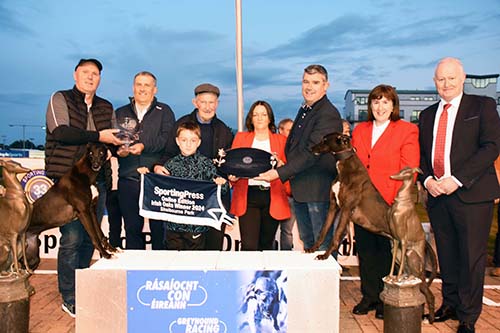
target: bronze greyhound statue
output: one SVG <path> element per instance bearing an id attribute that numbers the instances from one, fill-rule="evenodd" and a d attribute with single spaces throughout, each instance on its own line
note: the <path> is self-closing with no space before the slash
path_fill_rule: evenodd
<path id="1" fill-rule="evenodd" d="M 32 210 L 32 206 L 29 202 L 21 185 L 16 176 L 19 173 L 27 173 L 31 169 L 24 168 L 21 164 L 11 160 L 0 160 L 0 164 L 3 168 L 2 172 L 5 188 L 5 193 L 0 198 L 0 239 L 2 239 L 2 248 L 0 248 L 0 271 L 4 271 L 7 269 L 14 273 L 19 273 L 19 256 L 23 257 L 24 263 L 29 273 L 33 273 L 29 269 L 27 262 L 25 251 L 25 244 L 26 238 L 25 233 L 31 217 Z"/>
<path id="2" fill-rule="evenodd" d="M 434 311 L 435 301 L 434 296 L 429 288 L 433 280 L 436 276 L 437 262 L 435 252 L 425 238 L 425 233 L 416 210 L 411 191 L 415 180 L 414 174 L 423 172 L 418 168 L 405 167 L 397 174 L 391 176 L 392 179 L 404 181 L 398 192 L 393 203 L 388 212 L 389 225 L 391 232 L 393 244 L 393 253 L 390 276 L 394 278 L 394 272 L 398 253 L 400 258 L 399 263 L 399 270 L 395 280 L 400 282 L 403 271 L 407 274 L 415 276 L 421 280 L 420 290 L 424 295 L 429 308 L 429 321 L 434 322 Z M 428 282 L 426 284 L 425 267 L 426 255 L 431 263 L 433 270 Z"/>
<path id="3" fill-rule="evenodd" d="M 100 143 L 87 144 L 86 152 L 67 173 L 62 176 L 43 196 L 33 203 L 33 214 L 30 225 L 27 231 L 29 264 L 35 269 L 39 263 L 39 244 L 38 235 L 45 230 L 61 226 L 78 218 L 89 235 L 94 246 L 103 258 L 111 258 L 111 252 L 118 251 L 110 245 L 103 233 L 96 215 L 96 201 L 92 199 L 91 185 L 95 184 L 97 175 L 107 159 L 107 147 Z"/>
<path id="4" fill-rule="evenodd" d="M 338 198 L 331 191 L 330 198 L 330 205 L 326 220 L 321 230 L 317 242 L 310 248 L 304 250 L 309 253 L 317 251 L 324 240 L 327 232 L 332 226 L 336 213 L 340 214 L 339 223 L 329 247 L 325 253 L 315 257 L 321 260 L 327 259 L 333 251 L 337 251 L 349 221 L 355 223 L 369 231 L 393 239 L 391 228 L 391 222 L 389 218 L 390 207 L 373 185 L 366 169 L 356 154 L 350 142 L 350 137 L 339 133 L 332 133 L 325 136 L 321 142 L 311 148 L 314 154 L 331 153 L 337 158 L 338 177 L 333 183 L 340 182 L 340 187 Z M 429 287 L 436 275 L 437 267 L 437 262 L 435 254 L 431 246 L 424 239 L 425 245 L 425 256 L 421 257 L 430 261 L 432 268 L 432 275 L 426 283 L 423 259 L 421 263 L 417 264 L 416 256 L 412 255 L 412 264 L 415 276 L 423 279 L 420 288 L 426 299 L 429 309 L 429 322 L 434 322 L 434 298 Z"/>

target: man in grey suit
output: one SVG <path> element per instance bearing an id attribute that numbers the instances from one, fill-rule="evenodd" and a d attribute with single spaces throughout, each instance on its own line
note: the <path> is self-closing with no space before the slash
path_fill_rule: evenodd
<path id="1" fill-rule="evenodd" d="M 500 196 L 500 188 L 497 180 L 493 163 L 499 154 L 500 140 L 500 121 L 496 108 L 495 100 L 489 97 L 463 94 L 463 86 L 466 76 L 461 62 L 454 58 L 444 58 L 439 62 L 435 71 L 434 83 L 442 100 L 422 111 L 419 121 L 421 157 L 420 164 L 423 174 L 420 178 L 429 194 L 427 208 L 429 217 L 435 236 L 442 280 L 443 305 L 436 311 L 436 322 L 452 319 L 461 321 L 457 332 L 475 332 L 474 326 L 481 312 L 488 237 L 492 220 L 494 199 Z"/>
<path id="2" fill-rule="evenodd" d="M 304 248 L 309 248 L 313 246 L 325 221 L 329 206 L 329 195 L 331 183 L 336 176 L 335 159 L 330 153 L 319 156 L 314 155 L 311 151 L 311 147 L 321 141 L 324 135 L 334 132 L 342 132 L 342 122 L 339 112 L 325 95 L 329 86 L 327 69 L 320 65 L 310 65 L 304 69 L 302 84 L 302 93 L 304 101 L 298 112 L 286 143 L 285 152 L 287 159 L 287 164 L 276 169 L 272 169 L 260 175 L 257 179 L 268 181 L 280 178 L 282 182 L 290 180 L 293 198 L 293 202 L 300 238 L 304 244 Z M 319 250 L 327 249 L 333 235 L 333 230 L 330 230 Z"/>

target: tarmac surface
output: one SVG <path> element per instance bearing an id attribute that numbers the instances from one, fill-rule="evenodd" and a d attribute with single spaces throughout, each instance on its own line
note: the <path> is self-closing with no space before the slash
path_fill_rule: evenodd
<path id="1" fill-rule="evenodd" d="M 65 333 L 75 332 L 75 320 L 61 310 L 61 300 L 57 288 L 57 276 L 55 272 L 55 259 L 43 259 L 39 270 L 29 279 L 36 292 L 30 299 L 30 333 Z M 357 267 L 353 266 L 346 266 L 342 274 L 340 285 L 340 332 L 356 333 L 361 332 L 368 333 L 383 332 L 383 320 L 376 319 L 373 310 L 367 315 L 352 315 L 352 308 L 361 300 L 360 285 Z M 490 277 L 488 267 L 485 283 L 485 291 L 483 301 L 483 311 L 476 325 L 476 333 L 487 333 L 500 332 L 500 277 Z M 450 320 L 443 323 L 428 324 L 424 322 L 422 326 L 422 333 L 439 333 L 456 332 L 459 322 Z M 441 304 L 441 285 L 439 281 L 435 281 L 430 288 L 436 297 L 436 310 Z M 308 333 L 331 333 L 329 332 L 304 332 Z"/>

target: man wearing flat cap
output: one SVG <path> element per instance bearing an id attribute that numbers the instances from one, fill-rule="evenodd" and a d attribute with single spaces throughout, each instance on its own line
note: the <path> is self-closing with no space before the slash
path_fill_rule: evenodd
<path id="1" fill-rule="evenodd" d="M 216 157 L 219 149 L 230 149 L 233 139 L 233 135 L 230 128 L 216 116 L 216 111 L 218 106 L 220 91 L 218 87 L 209 83 L 203 83 L 194 88 L 194 97 L 192 101 L 195 108 L 191 113 L 179 118 L 176 124 L 176 129 L 182 123 L 189 121 L 194 121 L 200 126 L 201 132 L 201 144 L 197 151 L 211 160 Z M 220 231 L 212 228 L 207 232 L 206 245 L 206 250 L 222 250 L 225 223 Z M 154 167 L 154 172 L 162 174 L 167 174 L 163 165 L 171 156 L 164 155 L 160 161 Z M 230 194 L 228 193 L 222 196 L 223 204 L 228 211 L 230 207 Z M 167 150 L 179 154 L 177 145 Z"/>
<path id="2" fill-rule="evenodd" d="M 72 89 L 55 92 L 50 98 L 46 114 L 46 136 L 45 165 L 46 175 L 57 182 L 61 176 L 70 170 L 75 163 L 85 152 L 87 142 L 100 142 L 113 145 L 119 145 L 123 142 L 113 135 L 119 130 L 112 129 L 113 119 L 113 108 L 110 102 L 95 95 L 100 82 L 102 67 L 101 62 L 96 59 L 82 59 L 77 63 L 73 76 L 76 83 Z M 71 316 L 75 318 L 75 269 L 89 267 L 94 248 L 88 234 L 79 220 L 75 220 L 59 228 L 61 235 L 58 253 L 58 285 L 63 300 L 62 309 Z M 97 178 L 97 187 L 100 195 L 97 206 L 97 220 L 101 221 L 104 210 L 106 187 L 106 181 L 110 180 L 111 170 L 109 164 L 102 168 Z"/>

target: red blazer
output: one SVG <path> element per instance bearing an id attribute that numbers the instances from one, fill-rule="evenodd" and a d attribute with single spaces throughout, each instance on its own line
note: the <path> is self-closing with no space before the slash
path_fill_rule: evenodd
<path id="1" fill-rule="evenodd" d="M 291 215 L 286 187 L 279 178 L 271 182 L 270 186 L 270 215 L 277 220 L 283 220 L 289 218 Z M 246 213 L 247 205 L 248 179 L 244 179 L 242 178 L 233 184 L 233 192 L 231 202 L 231 207 L 230 212 L 237 216 L 241 216 Z M 287 138 L 282 135 L 269 132 L 271 151 L 276 153 L 279 159 L 286 163 L 286 159 L 284 150 Z M 235 137 L 232 144 L 232 148 L 251 147 L 255 136 L 255 132 L 238 132 Z"/>
<path id="2" fill-rule="evenodd" d="M 419 167 L 420 153 L 418 138 L 418 127 L 411 123 L 401 120 L 396 121 L 390 121 L 389 125 L 373 147 L 371 147 L 373 121 L 364 122 L 357 125 L 354 130 L 352 136 L 352 143 L 356 150 L 358 156 L 368 171 L 371 180 L 384 199 L 388 204 L 392 204 L 402 183 L 401 181 L 392 180 L 389 176 L 398 173 L 404 166 Z"/>

